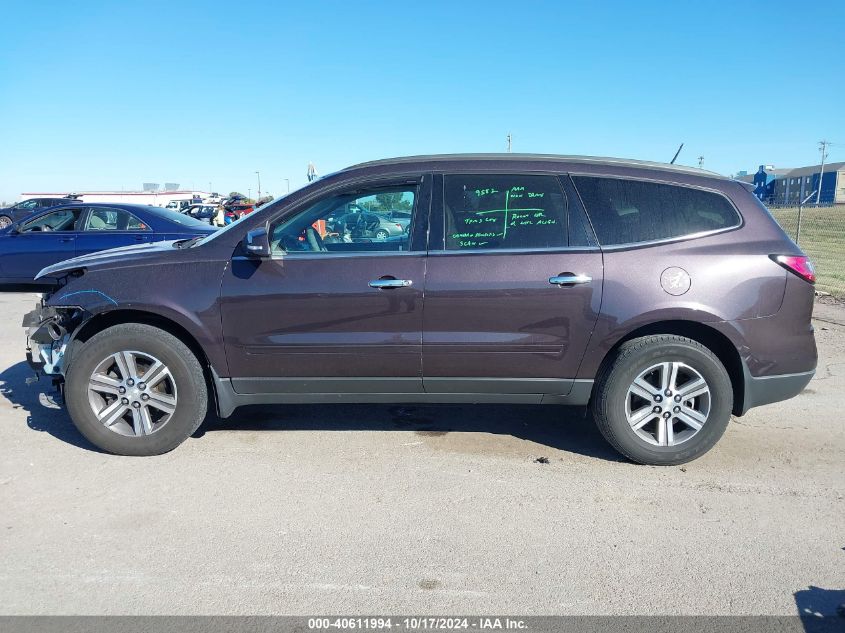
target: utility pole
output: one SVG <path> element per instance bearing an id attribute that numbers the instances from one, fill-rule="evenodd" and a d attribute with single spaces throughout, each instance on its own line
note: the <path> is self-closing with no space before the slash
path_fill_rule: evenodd
<path id="1" fill-rule="evenodd" d="M 256 170 L 255 174 L 257 175 L 258 181 L 258 198 L 260 201 L 261 197 L 261 191 L 260 172 Z"/>
<path id="2" fill-rule="evenodd" d="M 816 205 L 820 204 L 820 196 L 822 187 L 822 183 L 824 172 L 825 161 L 828 155 L 827 150 L 827 146 L 831 144 L 829 141 L 823 140 L 819 142 L 819 147 L 821 154 L 821 163 L 818 186 L 816 194 Z"/>
<path id="3" fill-rule="evenodd" d="M 290 189 L 289 178 L 286 178 L 284 179 L 286 183 L 287 193 L 290 193 Z"/>
<path id="4" fill-rule="evenodd" d="M 251 188 L 248 188 L 248 194 L 247 198 L 250 199 L 251 199 Z"/>
<path id="5" fill-rule="evenodd" d="M 512 137 L 511 133 L 508 133 L 506 138 L 507 140 L 507 152 L 511 154 L 512 148 Z"/>
<path id="6" fill-rule="evenodd" d="M 701 170 L 703 167 L 704 156 L 699 156 L 698 159 L 698 166 Z"/>

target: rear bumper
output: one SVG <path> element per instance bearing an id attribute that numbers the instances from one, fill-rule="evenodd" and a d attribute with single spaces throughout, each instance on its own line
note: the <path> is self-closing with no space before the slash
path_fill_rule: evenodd
<path id="1" fill-rule="evenodd" d="M 738 414 L 743 415 L 751 408 L 789 399 L 801 393 L 814 376 L 815 370 L 797 373 L 757 377 L 751 376 L 746 367 L 744 378 L 745 386 L 742 411 Z"/>

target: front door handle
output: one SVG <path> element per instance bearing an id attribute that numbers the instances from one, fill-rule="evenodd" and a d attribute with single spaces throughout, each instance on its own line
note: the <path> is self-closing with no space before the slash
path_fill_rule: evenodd
<path id="1" fill-rule="evenodd" d="M 63 237 L 58 241 L 65 243 L 69 242 L 73 242 L 75 238 L 73 237 Z"/>
<path id="2" fill-rule="evenodd" d="M 369 287 L 379 289 L 387 289 L 407 287 L 412 285 L 412 280 L 389 278 L 382 278 L 380 279 L 369 281 Z"/>
<path id="3" fill-rule="evenodd" d="M 555 276 L 549 278 L 549 283 L 553 285 L 565 286 L 569 286 L 581 284 L 586 284 L 591 282 L 592 278 L 586 275 L 569 273 L 562 273 L 561 275 Z"/>

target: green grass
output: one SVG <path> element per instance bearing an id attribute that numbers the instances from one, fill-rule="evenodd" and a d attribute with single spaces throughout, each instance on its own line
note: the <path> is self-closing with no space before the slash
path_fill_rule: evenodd
<path id="1" fill-rule="evenodd" d="M 838 297 L 845 297 L 845 204 L 832 207 L 812 208 L 805 207 L 802 211 L 800 235 L 797 240 L 800 246 L 812 260 L 815 265 L 817 274 L 817 288 Z M 771 209 L 772 214 L 791 238 L 795 241 L 798 222 L 798 208 Z"/>

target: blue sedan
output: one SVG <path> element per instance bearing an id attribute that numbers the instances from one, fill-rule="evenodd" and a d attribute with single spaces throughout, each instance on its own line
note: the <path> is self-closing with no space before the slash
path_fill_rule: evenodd
<path id="1" fill-rule="evenodd" d="M 215 231 L 209 224 L 182 214 L 157 207 L 126 204 L 94 203 L 75 204 L 53 207 L 29 216 L 0 231 L 0 290 L 37 289 L 39 285 L 51 285 L 52 279 L 34 280 L 35 275 L 46 266 L 78 256 L 109 249 L 158 241 L 188 239 L 204 236 Z"/>

